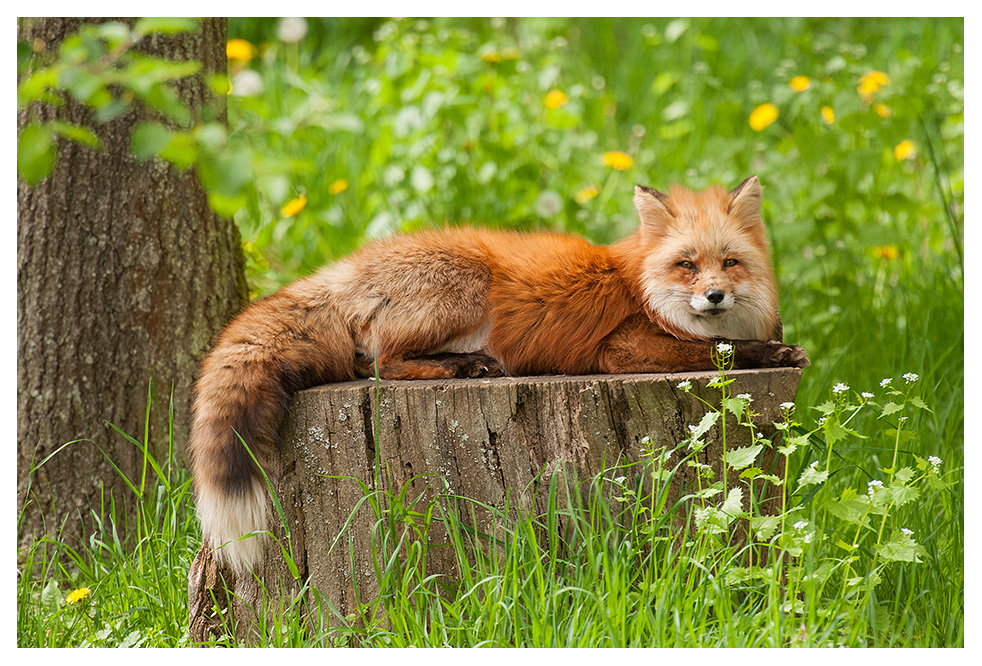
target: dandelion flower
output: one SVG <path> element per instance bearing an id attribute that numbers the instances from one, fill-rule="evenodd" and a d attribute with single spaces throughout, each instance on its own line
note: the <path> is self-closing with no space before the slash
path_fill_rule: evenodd
<path id="1" fill-rule="evenodd" d="M 773 123 L 779 117 L 779 112 L 776 106 L 770 103 L 765 103 L 756 107 L 751 113 L 749 119 L 749 125 L 755 131 L 761 131 Z"/>
<path id="2" fill-rule="evenodd" d="M 297 214 L 306 206 L 307 200 L 306 195 L 301 195 L 286 203 L 281 209 L 281 216 L 285 218 L 291 217 Z"/>
<path id="3" fill-rule="evenodd" d="M 226 53 L 229 60 L 237 61 L 245 63 L 251 60 L 256 54 L 256 48 L 247 40 L 235 38 L 227 41 L 226 46 Z"/>
<path id="4" fill-rule="evenodd" d="M 892 109 L 888 106 L 882 103 L 875 105 L 874 110 L 877 115 L 882 118 L 889 118 L 892 114 Z"/>
<path id="5" fill-rule="evenodd" d="M 293 43 L 298 42 L 306 36 L 308 30 L 307 21 L 301 17 L 280 18 L 277 28 L 277 38 L 286 43 Z"/>
<path id="6" fill-rule="evenodd" d="M 545 98 L 545 105 L 551 109 L 556 109 L 568 103 L 569 97 L 561 91 L 556 89 L 554 89 L 549 91 Z"/>
<path id="7" fill-rule="evenodd" d="M 902 377 L 907 384 L 916 382 L 919 378 L 917 374 L 907 372 Z"/>
<path id="8" fill-rule="evenodd" d="M 346 179 L 337 179 L 331 183 L 328 187 L 328 191 L 331 195 L 335 195 L 339 194 L 343 192 L 347 189 L 349 184 Z"/>
<path id="9" fill-rule="evenodd" d="M 915 533 L 913 531 L 907 528 L 901 528 L 900 532 L 907 536 L 911 536 Z"/>
<path id="10" fill-rule="evenodd" d="M 503 59 L 501 55 L 497 52 L 492 50 L 486 52 L 481 55 L 481 60 L 488 63 L 495 64 L 500 63 Z"/>
<path id="11" fill-rule="evenodd" d="M 873 247 L 872 252 L 874 258 L 881 259 L 894 260 L 898 258 L 899 252 L 895 245 L 886 245 L 884 246 Z"/>
<path id="12" fill-rule="evenodd" d="M 84 587 L 73 591 L 67 596 L 66 600 L 68 604 L 74 604 L 89 596 L 91 591 L 89 587 Z"/>
<path id="13" fill-rule="evenodd" d="M 904 140 L 894 148 L 894 152 L 895 156 L 898 161 L 913 159 L 916 157 L 917 151 L 913 143 L 909 140 Z"/>
<path id="14" fill-rule="evenodd" d="M 547 218 L 552 217 L 560 213 L 563 208 L 563 204 L 562 197 L 557 193 L 550 190 L 546 190 L 539 195 L 534 204 L 536 212 L 542 217 Z"/>
<path id="15" fill-rule="evenodd" d="M 257 95 L 263 92 L 264 88 L 263 79 L 259 73 L 250 69 L 246 69 L 235 76 L 230 84 L 229 94 L 239 97 L 247 97 Z"/>
<path id="16" fill-rule="evenodd" d="M 595 185 L 591 184 L 578 191 L 574 196 L 574 200 L 579 204 L 584 204 L 595 197 L 600 193 Z"/>
<path id="17" fill-rule="evenodd" d="M 719 354 L 727 355 L 733 352 L 733 348 L 732 344 L 721 342 L 716 344 L 716 349 Z"/>
<path id="18" fill-rule="evenodd" d="M 849 386 L 841 382 L 834 385 L 832 389 L 832 394 L 838 394 L 843 393 L 849 390 Z"/>
<path id="19" fill-rule="evenodd" d="M 811 82 L 809 77 L 803 75 L 799 75 L 792 78 L 789 83 L 792 89 L 797 92 L 801 92 L 809 88 Z"/>
<path id="20" fill-rule="evenodd" d="M 830 125 L 834 122 L 835 118 L 834 110 L 828 106 L 823 106 L 820 111 L 823 122 Z"/>
<path id="21" fill-rule="evenodd" d="M 874 70 L 862 76 L 857 87 L 857 91 L 862 98 L 867 101 L 882 87 L 890 83 L 889 77 L 883 72 Z"/>
<path id="22" fill-rule="evenodd" d="M 605 165 L 617 170 L 625 170 L 629 168 L 633 165 L 633 159 L 626 153 L 619 151 L 609 151 L 603 154 L 603 161 Z"/>

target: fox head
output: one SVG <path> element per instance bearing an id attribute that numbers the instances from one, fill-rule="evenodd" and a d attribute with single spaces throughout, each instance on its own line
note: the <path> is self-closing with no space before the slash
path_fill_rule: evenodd
<path id="1" fill-rule="evenodd" d="M 677 338 L 706 339 L 716 338 L 765 340 L 779 335 L 777 294 L 761 212 L 761 185 L 756 177 L 751 177 L 729 192 L 718 185 L 698 193 L 674 185 L 667 194 L 642 186 L 636 186 L 634 202 L 640 217 L 639 236 L 641 254 L 641 294 L 650 317 Z"/>

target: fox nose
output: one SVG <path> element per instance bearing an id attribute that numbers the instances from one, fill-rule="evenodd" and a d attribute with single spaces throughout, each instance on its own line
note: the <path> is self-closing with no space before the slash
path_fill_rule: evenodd
<path id="1" fill-rule="evenodd" d="M 712 304 L 717 305 L 723 301 L 725 295 L 722 290 L 714 289 L 706 291 L 705 296 Z"/>

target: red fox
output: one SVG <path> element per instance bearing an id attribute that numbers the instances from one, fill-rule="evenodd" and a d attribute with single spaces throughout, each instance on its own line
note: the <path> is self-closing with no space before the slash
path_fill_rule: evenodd
<path id="1" fill-rule="evenodd" d="M 373 375 L 375 364 L 384 379 L 423 379 L 508 375 L 669 372 L 713 369 L 713 340 L 733 340 L 735 367 L 803 367 L 809 363 L 803 348 L 783 345 L 777 295 L 761 213 L 761 185 L 753 176 L 730 192 L 717 185 L 699 193 L 675 185 L 667 194 L 638 185 L 633 198 L 641 223 L 630 236 L 610 246 L 596 246 L 580 238 L 550 233 L 524 233 L 466 228 L 426 231 L 372 242 L 358 252 L 251 305 L 227 326 L 202 366 L 196 388 L 190 451 L 198 510 L 206 543 L 216 548 L 220 559 L 239 571 L 250 569 L 261 553 L 261 538 L 238 538 L 267 528 L 267 499 L 261 474 L 240 436 L 261 465 L 275 447 L 290 395 L 309 386 Z"/>

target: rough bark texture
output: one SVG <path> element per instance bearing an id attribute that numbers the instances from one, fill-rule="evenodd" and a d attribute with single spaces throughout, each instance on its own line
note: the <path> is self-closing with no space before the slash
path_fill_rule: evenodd
<path id="1" fill-rule="evenodd" d="M 584 480 L 618 464 L 638 462 L 642 450 L 675 449 L 688 435 L 688 425 L 698 423 L 707 409 L 694 395 L 715 403 L 720 390 L 706 387 L 714 373 L 695 373 L 680 375 L 638 375 L 381 382 L 377 397 L 373 381 L 353 382 L 306 390 L 293 397 L 279 458 L 267 471 L 283 509 L 290 536 L 278 524 L 273 531 L 279 543 L 289 547 L 300 578 L 322 592 L 342 615 L 374 601 L 378 593 L 372 558 L 373 529 L 377 521 L 358 482 L 374 490 L 377 461 L 381 462 L 385 487 L 395 493 L 408 486 L 407 500 L 423 510 L 439 493 L 469 498 L 500 510 L 508 505 L 511 510 L 544 514 L 550 475 L 559 470 L 570 479 Z M 750 393 L 761 434 L 770 437 L 782 403 L 793 400 L 801 374 L 799 369 L 732 371 L 731 394 Z M 237 635 L 245 641 L 255 640 L 256 618 L 251 609 L 264 608 L 256 579 L 237 580 L 225 571 L 235 602 L 218 608 L 233 610 Z M 257 572 L 271 596 L 289 600 L 297 588 L 276 542 L 269 541 L 264 562 Z M 203 549 L 189 577 L 190 598 L 226 598 L 213 558 Z M 707 435 L 710 443 L 699 455 L 700 461 L 713 466 L 718 480 L 722 475 L 722 424 L 720 420 Z M 449 547 L 429 550 L 426 575 L 440 573 L 452 580 L 456 577 L 454 552 Z M 209 604 L 191 605 L 192 638 L 203 641 L 220 634 L 195 631 L 219 625 Z M 498 525 L 490 512 L 460 501 L 462 518 L 481 532 L 493 532 Z M 694 469 L 683 465 L 672 482 L 669 503 L 698 488 Z M 731 448 L 749 445 L 750 432 L 728 417 L 726 445 Z M 782 473 L 773 450 L 756 461 L 767 472 Z M 430 544 L 440 544 L 445 534 L 436 520 L 429 533 Z M 692 396 L 675 388 L 684 377 L 693 381 Z M 448 507 L 449 500 L 439 498 L 437 514 Z M 737 473 L 731 472 L 728 487 L 735 486 Z M 337 622 L 336 617 L 313 619 L 318 622 Z M 679 451 L 669 466 L 685 455 Z"/>
<path id="2" fill-rule="evenodd" d="M 137 449 L 109 427 L 110 422 L 138 440 L 143 440 L 149 382 L 155 391 L 149 432 L 159 460 L 167 460 L 168 408 L 171 390 L 174 398 L 174 442 L 179 454 L 187 440 L 190 392 L 197 366 L 223 324 L 247 299 L 238 233 L 233 223 L 212 213 L 194 172 L 182 172 L 158 161 L 139 162 L 129 154 L 133 124 L 152 115 L 139 109 L 107 124 L 95 125 L 87 108 L 72 102 L 63 107 L 37 106 L 18 114 L 19 129 L 30 119 L 62 119 L 88 126 L 100 137 L 104 147 L 100 152 L 68 141 L 60 141 L 58 163 L 49 177 L 32 188 L 18 178 L 18 503 L 26 508 L 22 540 L 58 529 L 66 519 L 66 535 L 78 535 L 81 521 L 114 491 L 117 504 L 126 499 L 125 487 L 100 452 L 100 447 L 130 478 L 139 481 L 143 459 Z M 226 20 L 206 19 L 199 33 L 150 37 L 137 48 L 157 56 L 202 61 L 206 71 L 225 71 Z M 81 26 L 82 18 L 22 19 L 20 36 L 51 50 Z M 182 81 L 178 91 L 195 112 L 201 109 L 209 93 L 200 77 Z M 85 439 L 62 450 L 34 474 L 28 494 L 28 471 L 64 443 Z"/>

